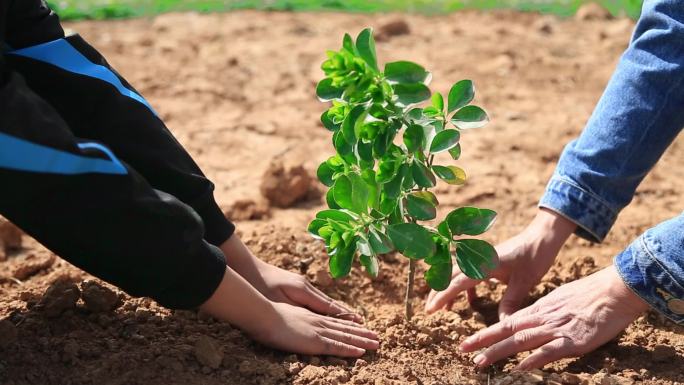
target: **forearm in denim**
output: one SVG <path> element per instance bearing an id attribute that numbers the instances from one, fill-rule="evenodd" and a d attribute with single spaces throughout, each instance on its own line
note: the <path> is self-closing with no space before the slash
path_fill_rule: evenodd
<path id="1" fill-rule="evenodd" d="M 684 7 L 671 0 L 645 1 L 643 15 L 636 28 L 632 42 L 625 53 L 581 136 L 565 147 L 555 173 L 540 204 L 560 212 L 579 224 L 578 234 L 594 240 L 602 240 L 619 213 L 631 200 L 637 187 L 684 126 Z M 558 184 L 565 184 L 576 188 L 562 186 Z"/>
<path id="2" fill-rule="evenodd" d="M 625 284 L 654 308 L 672 320 L 680 324 L 684 324 L 684 213 L 649 230 L 636 240 L 624 251 L 615 258 L 614 263 Z"/>

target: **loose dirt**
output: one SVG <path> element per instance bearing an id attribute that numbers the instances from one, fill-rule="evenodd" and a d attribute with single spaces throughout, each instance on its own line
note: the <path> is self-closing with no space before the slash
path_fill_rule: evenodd
<path id="1" fill-rule="evenodd" d="M 324 106 L 315 99 L 313 90 L 326 49 L 338 47 L 344 32 L 354 33 L 369 25 L 386 31 L 378 46 L 380 61 L 411 59 L 434 71 L 434 88 L 443 92 L 457 79 L 472 78 L 478 88 L 477 101 L 489 111 L 493 122 L 486 128 L 463 133 L 463 158 L 457 163 L 469 172 L 470 180 L 464 187 L 438 186 L 442 214 L 460 205 L 469 204 L 497 209 L 501 218 L 486 238 L 497 243 L 521 230 L 530 219 L 564 144 L 580 132 L 628 41 L 633 21 L 587 17 L 583 20 L 507 12 L 468 12 L 436 17 L 392 15 L 306 14 L 238 12 L 219 15 L 175 14 L 140 20 L 68 24 L 106 54 L 110 62 L 143 93 L 217 186 L 217 197 L 226 212 L 235 216 L 241 236 L 259 257 L 284 268 L 303 273 L 333 298 L 347 302 L 365 315 L 367 325 L 382 334 L 382 348 L 357 360 L 284 354 L 256 344 L 230 325 L 190 311 L 168 311 L 147 298 L 130 298 L 99 282 L 58 258 L 18 276 L 14 273 L 37 261 L 50 261 L 50 253 L 24 235 L 22 249 L 8 248 L 0 273 L 0 383 L 9 385 L 30 384 L 360 384 L 647 384 L 672 385 L 684 382 L 684 331 L 653 312 L 643 316 L 615 340 L 583 358 L 564 360 L 533 373 L 515 374 L 508 372 L 522 355 L 481 372 L 474 372 L 470 356 L 457 351 L 458 341 L 496 319 L 496 303 L 504 288 L 494 283 L 477 288 L 480 298 L 472 308 L 461 298 L 451 311 L 428 315 L 419 312 L 410 326 L 403 321 L 402 295 L 407 261 L 390 255 L 382 260 L 380 276 L 373 281 L 356 269 L 348 279 L 333 281 L 326 272 L 326 258 L 322 245 L 305 234 L 306 223 L 323 204 L 320 194 L 305 194 L 289 208 L 263 207 L 269 198 L 260 196 L 261 183 L 280 185 L 284 180 L 263 180 L 262 175 L 275 175 L 273 161 L 288 169 L 301 167 L 311 173 L 330 153 L 329 135 L 317 121 Z M 646 180 L 602 246 L 573 237 L 531 298 L 536 298 L 561 285 L 610 264 L 611 258 L 644 230 L 681 212 L 684 187 L 683 142 L 677 140 Z M 419 310 L 429 290 L 419 281 L 415 304 Z"/>

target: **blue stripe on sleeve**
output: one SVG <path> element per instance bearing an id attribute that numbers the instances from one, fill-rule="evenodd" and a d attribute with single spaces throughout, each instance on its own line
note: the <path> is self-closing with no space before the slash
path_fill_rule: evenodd
<path id="1" fill-rule="evenodd" d="M 143 97 L 137 93 L 125 87 L 118 77 L 108 68 L 91 62 L 65 39 L 59 39 L 53 41 L 25 48 L 7 52 L 9 54 L 21 56 L 44 62 L 70 72 L 94 78 L 99 79 L 112 85 L 123 95 L 133 99 L 144 105 L 157 115 L 155 111 Z"/>
<path id="2" fill-rule="evenodd" d="M 49 147 L 37 144 L 2 133 L 0 133 L 0 168 L 28 172 L 35 172 L 55 174 L 70 175 L 93 173 L 121 175 L 127 174 L 127 170 L 111 151 L 106 147 L 96 143 L 79 143 L 79 149 L 96 149 L 106 154 L 110 159 L 92 158 L 54 149 Z"/>

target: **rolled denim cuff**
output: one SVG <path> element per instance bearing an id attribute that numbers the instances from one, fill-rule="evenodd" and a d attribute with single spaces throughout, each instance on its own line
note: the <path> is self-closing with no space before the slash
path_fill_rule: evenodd
<path id="1" fill-rule="evenodd" d="M 625 250 L 614 258 L 614 264 L 624 283 L 637 295 L 666 317 L 679 324 L 684 324 L 684 287 L 674 278 L 677 274 L 670 271 L 667 267 L 675 267 L 667 259 L 667 255 L 659 255 L 659 244 L 655 237 L 647 232 L 636 240 Z"/>
<path id="2" fill-rule="evenodd" d="M 555 174 L 549 182 L 538 206 L 551 210 L 558 213 L 578 225 L 575 235 L 593 242 L 602 242 L 617 218 L 617 213 L 608 206 L 599 196 L 584 189 L 573 182 Z"/>

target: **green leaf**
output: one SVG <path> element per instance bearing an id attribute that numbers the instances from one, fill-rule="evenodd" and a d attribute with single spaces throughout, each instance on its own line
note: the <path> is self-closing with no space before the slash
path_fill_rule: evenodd
<path id="1" fill-rule="evenodd" d="M 350 210 L 356 213 L 367 213 L 369 192 L 368 187 L 361 177 L 357 174 L 351 173 L 346 175 L 340 175 L 336 180 L 333 187 L 335 200 L 342 208 Z"/>
<path id="2" fill-rule="evenodd" d="M 452 236 L 449 229 L 448 224 L 446 220 L 445 220 L 441 222 L 440 222 L 437 228 L 439 234 L 451 240 Z"/>
<path id="3" fill-rule="evenodd" d="M 361 174 L 361 178 L 367 187 L 368 191 L 368 207 L 374 208 L 378 208 L 379 204 L 380 193 L 381 191 L 378 184 L 375 179 L 375 171 L 371 168 L 369 169 L 362 170 Z"/>
<path id="4" fill-rule="evenodd" d="M 415 63 L 407 61 L 398 61 L 385 64 L 384 74 L 387 80 L 394 83 L 423 83 L 428 79 L 430 74 L 425 69 L 425 68 Z"/>
<path id="5" fill-rule="evenodd" d="M 316 173 L 319 180 L 325 185 L 329 187 L 333 185 L 334 181 L 333 180 L 333 176 L 335 172 L 326 161 L 320 164 L 318 168 Z"/>
<path id="6" fill-rule="evenodd" d="M 436 291 L 441 291 L 446 289 L 449 285 L 451 280 L 452 268 L 452 263 L 450 262 L 448 263 L 444 263 L 433 265 L 424 274 L 424 278 L 430 288 Z"/>
<path id="7" fill-rule="evenodd" d="M 355 131 L 355 127 L 359 118 L 365 111 L 365 107 L 362 105 L 357 105 L 351 109 L 343 121 L 341 129 L 345 139 L 348 143 L 354 145 L 357 141 L 357 137 Z"/>
<path id="8" fill-rule="evenodd" d="M 473 84 L 471 80 L 463 80 L 454 84 L 450 90 L 448 97 L 448 112 L 450 113 L 468 104 L 473 100 L 474 96 L 474 89 Z"/>
<path id="9" fill-rule="evenodd" d="M 374 70 L 377 72 L 378 71 L 376 50 L 375 47 L 375 42 L 373 36 L 373 32 L 371 28 L 366 28 L 359 34 L 356 40 L 356 47 L 360 57 Z"/>
<path id="10" fill-rule="evenodd" d="M 327 225 L 329 223 L 324 219 L 318 219 L 318 218 L 311 221 L 307 228 L 307 231 L 315 237 L 320 238 L 319 232 L 320 228 Z"/>
<path id="11" fill-rule="evenodd" d="M 326 196 L 326 202 L 329 208 L 332 209 L 339 209 L 341 208 L 334 199 L 334 189 L 332 188 L 327 191 Z"/>
<path id="12" fill-rule="evenodd" d="M 411 166 L 412 175 L 415 182 L 418 186 L 426 188 L 434 187 L 436 183 L 435 177 L 433 173 L 425 166 L 423 162 L 414 159 L 414 161 Z"/>
<path id="13" fill-rule="evenodd" d="M 345 33 L 343 40 L 343 46 L 341 47 L 347 51 L 352 54 L 356 54 L 356 50 L 352 37 L 347 33 Z"/>
<path id="14" fill-rule="evenodd" d="M 346 141 L 341 131 L 337 131 L 333 136 L 333 143 L 335 148 L 337 152 L 344 161 L 348 164 L 357 164 L 358 161 L 354 153 L 354 150 L 351 144 Z"/>
<path id="15" fill-rule="evenodd" d="M 476 239 L 465 239 L 456 241 L 456 257 L 457 263 L 461 271 L 467 276 L 473 279 L 483 279 L 487 278 L 487 273 L 495 268 L 498 263 L 498 256 L 494 247 L 488 243 L 484 241 Z"/>
<path id="16" fill-rule="evenodd" d="M 388 236 L 375 228 L 371 227 L 369 234 L 369 240 L 371 247 L 375 254 L 383 254 L 388 253 L 394 250 L 392 243 Z"/>
<path id="17" fill-rule="evenodd" d="M 438 92 L 437 92 L 432 95 L 431 102 L 432 100 L 432 106 L 441 113 L 444 109 L 444 102 L 442 94 Z"/>
<path id="18" fill-rule="evenodd" d="M 416 103 L 422 102 L 430 98 L 431 94 L 430 89 L 426 85 L 421 83 L 403 84 L 400 83 L 393 86 L 394 92 L 397 98 L 397 104 L 404 106 Z"/>
<path id="19" fill-rule="evenodd" d="M 381 198 L 379 209 L 380 212 L 386 215 L 389 215 L 395 212 L 397 208 L 398 204 L 398 202 L 397 198 L 392 198 L 385 195 L 384 194 Z"/>
<path id="20" fill-rule="evenodd" d="M 324 102 L 332 100 L 341 98 L 344 90 L 333 86 L 333 80 L 330 78 L 323 78 L 317 85 L 316 90 L 316 94 L 320 100 Z"/>
<path id="21" fill-rule="evenodd" d="M 339 125 L 334 123 L 332 119 L 330 117 L 327 110 L 321 115 L 321 121 L 324 127 L 328 130 L 333 132 L 337 131 L 340 127 Z"/>
<path id="22" fill-rule="evenodd" d="M 400 167 L 393 178 L 384 184 L 383 188 L 388 197 L 394 199 L 398 198 L 401 192 L 402 183 L 404 179 L 404 177 L 408 172 L 408 165 L 402 163 Z"/>
<path id="23" fill-rule="evenodd" d="M 351 215 L 346 212 L 336 209 L 326 209 L 328 210 L 323 210 L 317 213 L 316 216 L 317 219 L 330 219 L 341 222 L 350 222 L 355 220 Z"/>
<path id="24" fill-rule="evenodd" d="M 380 162 L 378 167 L 378 171 L 376 175 L 376 181 L 379 183 L 386 183 L 392 180 L 397 174 L 399 164 L 395 159 L 391 159 L 389 160 L 384 160 Z"/>
<path id="25" fill-rule="evenodd" d="M 435 242 L 436 250 L 433 256 L 429 257 L 424 260 L 428 265 L 435 265 L 440 264 L 447 263 L 451 264 L 450 242 L 441 240 L 440 240 L 438 236 Z"/>
<path id="26" fill-rule="evenodd" d="M 362 254 L 360 257 L 360 262 L 364 267 L 366 271 L 371 277 L 376 278 L 378 275 L 379 266 L 377 257 L 373 256 L 370 256 Z"/>
<path id="27" fill-rule="evenodd" d="M 484 110 L 480 107 L 471 105 L 464 107 L 459 110 L 452 116 L 451 121 L 455 126 L 462 129 L 466 129 L 479 128 L 487 124 L 489 118 Z"/>
<path id="28" fill-rule="evenodd" d="M 461 148 L 460 143 L 454 147 L 449 150 L 448 151 L 452 158 L 452 159 L 457 160 L 460 158 L 461 154 Z"/>
<path id="29" fill-rule="evenodd" d="M 359 141 L 357 144 L 357 152 L 359 156 L 360 159 L 365 161 L 368 162 L 374 162 L 374 158 L 372 152 L 372 144 L 371 142 L 367 142 Z"/>
<path id="30" fill-rule="evenodd" d="M 482 209 L 475 207 L 463 207 L 453 210 L 448 214 L 446 219 L 450 230 L 453 235 L 460 235 L 464 234 L 469 235 L 479 235 L 487 231 L 495 222 L 497 213 L 495 211 L 487 209 Z"/>
<path id="31" fill-rule="evenodd" d="M 430 146 L 430 152 L 434 154 L 448 150 L 454 147 L 458 144 L 460 138 L 460 134 L 458 130 L 448 129 L 440 132 L 435 135 Z"/>
<path id="32" fill-rule="evenodd" d="M 336 249 L 330 256 L 329 267 L 332 277 L 337 279 L 348 275 L 351 270 L 353 259 L 356 249 L 356 241 L 352 240 L 348 245 Z"/>
<path id="33" fill-rule="evenodd" d="M 421 125 L 412 124 L 406 129 L 403 136 L 404 142 L 406 146 L 409 153 L 413 153 L 417 151 L 421 151 L 425 146 L 425 137 L 423 129 Z"/>
<path id="34" fill-rule="evenodd" d="M 460 185 L 464 184 L 467 178 L 464 170 L 456 166 L 443 166 L 435 165 L 431 168 L 439 178 L 450 184 L 455 185 Z"/>
<path id="35" fill-rule="evenodd" d="M 332 227 L 328 225 L 327 225 L 320 227 L 318 230 L 318 235 L 323 238 L 327 240 L 329 240 L 332 235 L 334 231 Z"/>
<path id="36" fill-rule="evenodd" d="M 422 259 L 433 255 L 436 247 L 431 235 L 427 229 L 414 223 L 401 223 L 388 226 L 387 234 L 392 241 L 396 249 L 407 257 L 415 259 Z"/>
<path id="37" fill-rule="evenodd" d="M 425 194 L 417 193 L 413 193 L 407 196 L 407 210 L 410 216 L 418 220 L 430 220 L 436 218 L 436 206 L 433 201 L 427 198 Z"/>

